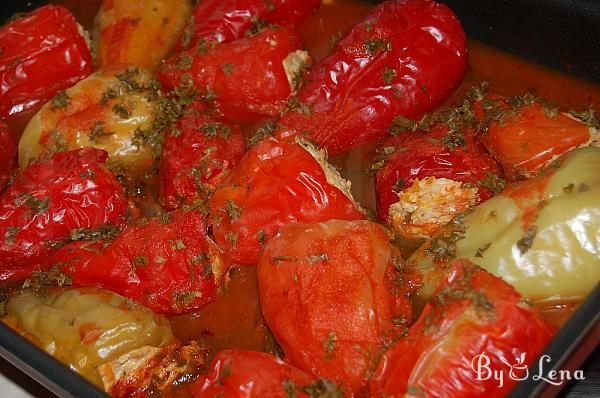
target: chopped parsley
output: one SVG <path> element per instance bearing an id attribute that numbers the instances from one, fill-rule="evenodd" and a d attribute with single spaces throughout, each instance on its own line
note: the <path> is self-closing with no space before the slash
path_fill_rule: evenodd
<path id="1" fill-rule="evenodd" d="M 388 40 L 380 38 L 375 38 L 373 39 L 367 39 L 364 44 L 364 49 L 367 54 L 374 54 L 379 51 L 391 51 L 391 44 Z"/>
<path id="2" fill-rule="evenodd" d="M 278 129 L 276 124 L 272 121 L 268 121 L 262 126 L 256 130 L 252 136 L 246 139 L 247 146 L 251 146 L 255 145 L 261 141 L 266 137 L 272 135 Z"/>
<path id="3" fill-rule="evenodd" d="M 521 255 L 524 255 L 532 246 L 537 233 L 537 228 L 535 225 L 528 228 L 525 232 L 524 236 L 516 242 L 516 245 L 519 250 Z"/>
<path id="4" fill-rule="evenodd" d="M 91 142 L 97 144 L 101 143 L 101 141 L 115 134 L 114 132 L 106 132 L 104 129 L 104 121 L 96 121 L 92 126 L 88 134 L 88 137 Z"/>
<path id="5" fill-rule="evenodd" d="M 233 74 L 234 70 L 234 65 L 230 63 L 226 63 L 220 66 L 224 74 L 229 76 Z"/>
<path id="6" fill-rule="evenodd" d="M 264 230 L 259 230 L 257 233 L 257 238 L 261 246 L 265 246 L 264 245 L 266 241 L 267 236 Z"/>
<path id="7" fill-rule="evenodd" d="M 396 70 L 391 68 L 387 66 L 386 65 L 382 73 L 383 75 L 383 80 L 386 85 L 391 85 L 393 81 L 393 79 L 397 74 Z"/>
<path id="8" fill-rule="evenodd" d="M 123 104 L 115 103 L 112 108 L 112 112 L 118 116 L 122 119 L 127 119 L 131 117 L 132 113 L 130 109 L 126 106 Z"/>
<path id="9" fill-rule="evenodd" d="M 60 91 L 52 98 L 50 107 L 52 111 L 55 111 L 59 109 L 63 109 L 67 107 L 69 103 L 70 98 L 66 92 L 67 91 Z"/>
<path id="10" fill-rule="evenodd" d="M 225 212 L 229 215 L 231 222 L 234 222 L 238 220 L 242 213 L 242 210 L 233 200 L 227 199 L 225 201 Z"/>
<path id="11" fill-rule="evenodd" d="M 309 398 L 344 398 L 344 391 L 333 382 L 326 379 L 320 379 L 313 382 L 302 387 L 301 391 L 309 395 Z"/>
<path id="12" fill-rule="evenodd" d="M 176 251 L 185 250 L 187 247 L 184 242 L 180 239 L 171 239 L 172 244 L 173 243 L 171 247 L 171 250 Z"/>
<path id="13" fill-rule="evenodd" d="M 29 207 L 35 214 L 39 214 L 44 212 L 48 209 L 50 202 L 49 197 L 45 197 L 41 199 L 37 198 L 30 193 L 24 193 L 17 197 L 14 201 L 16 206 L 21 206 L 23 205 Z"/>
<path id="14" fill-rule="evenodd" d="M 214 123 L 205 123 L 200 129 L 204 134 L 205 136 L 210 137 L 214 137 L 218 134 L 223 138 L 228 138 L 231 133 L 231 128 L 223 123 L 216 122 Z"/>
<path id="15" fill-rule="evenodd" d="M 336 333 L 332 331 L 327 336 L 322 342 L 323 347 L 325 354 L 325 359 L 330 361 L 333 357 L 333 352 L 335 348 L 335 343 L 337 339 Z"/>

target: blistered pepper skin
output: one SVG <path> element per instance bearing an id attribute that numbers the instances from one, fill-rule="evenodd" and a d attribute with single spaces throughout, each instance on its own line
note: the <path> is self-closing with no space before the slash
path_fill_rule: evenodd
<path id="1" fill-rule="evenodd" d="M 205 217 L 197 209 L 188 211 L 178 211 L 127 228 L 104 248 L 93 248 L 98 252 L 90 256 L 83 253 L 79 247 L 71 248 L 71 253 L 59 262 L 62 266 L 62 272 L 71 277 L 73 286 L 78 287 L 96 286 L 114 292 L 141 303 L 155 312 L 163 314 L 185 313 L 199 308 L 215 299 L 222 275 L 227 271 L 229 263 L 217 246 L 207 235 Z"/>
<path id="2" fill-rule="evenodd" d="M 393 151 L 385 160 L 383 166 L 378 169 L 375 176 L 377 199 L 377 214 L 380 221 L 387 221 L 390 205 L 398 201 L 397 192 L 412 185 L 415 180 L 427 177 L 445 178 L 459 182 L 476 184 L 491 175 L 500 176 L 500 170 L 496 161 L 487 154 L 482 146 L 468 130 L 461 135 L 464 139 L 464 147 L 449 148 L 443 144 L 444 139 L 451 131 L 443 125 L 434 126 L 430 131 L 403 132 L 383 142 L 380 147 L 380 152 Z M 481 185 L 478 189 L 478 196 L 480 201 L 484 201 L 493 196 L 493 192 L 487 187 Z"/>
<path id="3" fill-rule="evenodd" d="M 256 264 L 260 252 L 265 242 L 276 234 L 281 226 L 291 223 L 307 223 L 335 219 L 356 220 L 365 218 L 364 214 L 344 192 L 329 182 L 325 172 L 317 160 L 299 144 L 292 142 L 280 142 L 273 138 L 268 138 L 249 149 L 236 167 L 209 200 L 210 219 L 216 243 L 237 262 L 241 264 Z"/>
<path id="4" fill-rule="evenodd" d="M 179 93 L 188 91 L 214 105 L 230 120 L 238 122 L 255 122 L 266 116 L 278 116 L 284 109 L 292 88 L 284 66 L 284 60 L 291 54 L 302 49 L 302 44 L 297 33 L 291 29 L 283 28 L 267 28 L 252 37 L 243 38 L 234 42 L 206 46 L 203 52 L 193 51 L 183 52 L 172 57 L 159 69 L 157 76 L 165 90 L 178 89 Z"/>
<path id="5" fill-rule="evenodd" d="M 37 109 L 59 91 L 68 88 L 91 73 L 92 69 L 91 55 L 85 40 L 78 30 L 78 26 L 72 14 L 62 6 L 49 5 L 38 8 L 28 15 L 0 27 L 0 118 L 11 119 L 25 111 Z"/>
<path id="6" fill-rule="evenodd" d="M 179 38 L 191 13 L 192 6 L 189 0 L 104 0 L 101 4 L 95 22 L 94 47 L 97 53 L 97 63 L 100 68 L 121 63 L 131 64 L 142 67 L 153 72 Z"/>
<path id="7" fill-rule="evenodd" d="M 52 252 L 51 244 L 68 240 L 72 230 L 80 228 L 94 230 L 107 225 L 122 225 L 125 221 L 128 205 L 123 189 L 116 179 L 104 166 L 107 156 L 105 151 L 88 148 L 86 149 L 59 153 L 48 160 L 33 164 L 17 175 L 14 182 L 0 198 L 0 257 L 3 261 L 0 271 L 0 280 L 17 280 L 27 277 L 30 271 L 28 265 L 40 260 Z"/>
<path id="8" fill-rule="evenodd" d="M 220 352 L 214 359 L 206 376 L 201 376 L 191 387 L 193 398 L 218 396 L 224 398 L 260 398 L 264 397 L 277 398 L 286 398 L 292 396 L 299 397 L 309 397 L 302 391 L 302 387 L 308 385 L 314 378 L 301 370 L 287 363 L 271 354 L 235 349 Z M 294 395 L 290 395 L 293 391 Z"/>
<path id="9" fill-rule="evenodd" d="M 5 124 L 0 121 L 0 148 L 2 149 L 0 152 L 0 194 L 5 190 L 9 183 L 13 171 L 16 166 L 17 160 L 17 142 Z"/>
<path id="10" fill-rule="evenodd" d="M 229 42 L 242 38 L 251 27 L 255 21 L 266 21 L 273 24 L 292 27 L 297 25 L 309 17 L 311 13 L 317 9 L 322 0 L 274 0 L 270 1 L 258 0 L 204 0 L 195 7 L 192 13 L 192 19 L 187 27 L 176 48 L 177 51 L 193 49 L 203 40 L 222 42 Z"/>
<path id="11" fill-rule="evenodd" d="M 389 243 L 391 237 L 385 228 L 373 222 L 331 220 L 323 223 L 289 225 L 282 227 L 278 235 L 268 242 L 258 264 L 258 278 L 261 307 L 267 324 L 290 362 L 305 371 L 335 382 L 344 388 L 347 397 L 357 394 L 364 386 L 384 349 L 384 340 L 392 341 L 403 333 L 403 323 L 408 323 L 412 317 L 408 291 L 403 289 L 410 285 L 408 276 L 397 271 L 403 266 L 399 251 Z"/>
<path id="12" fill-rule="evenodd" d="M 187 112 L 177 123 L 174 129 L 167 133 L 163 144 L 161 160 L 159 170 L 159 202 L 166 210 L 172 210 L 183 204 L 191 204 L 206 200 L 219 184 L 237 164 L 245 151 L 245 142 L 239 126 L 225 124 L 201 113 L 201 109 L 193 107 L 188 107 Z"/>
<path id="13" fill-rule="evenodd" d="M 522 298 L 510 285 L 464 260 L 455 264 L 450 271 L 448 278 L 437 289 L 433 300 L 425 308 L 416 323 L 410 327 L 408 335 L 384 354 L 371 384 L 371 397 L 378 398 L 390 396 L 398 397 L 412 394 L 430 397 L 505 397 L 517 382 L 517 378 L 526 378 L 525 371 L 550 340 L 554 332 L 532 308 L 520 302 Z M 485 377 L 487 369 L 505 374 L 502 385 L 493 377 Z M 480 369 L 481 379 L 477 379 L 476 369 Z"/>
<path id="14" fill-rule="evenodd" d="M 382 3 L 343 37 L 333 50 L 332 54 L 313 67 L 310 79 L 297 94 L 298 101 L 305 105 L 294 111 L 289 112 L 279 121 L 283 126 L 300 131 L 307 131 L 314 142 L 328 150 L 332 155 L 384 137 L 395 115 L 416 119 L 442 102 L 454 91 L 466 69 L 467 62 L 465 34 L 457 18 L 447 6 L 431 1 L 409 0 L 395 0 Z"/>

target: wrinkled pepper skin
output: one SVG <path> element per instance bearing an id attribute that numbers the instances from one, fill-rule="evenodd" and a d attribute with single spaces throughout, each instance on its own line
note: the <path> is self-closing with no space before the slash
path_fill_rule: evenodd
<path id="1" fill-rule="evenodd" d="M 214 358 L 207 376 L 202 376 L 192 384 L 191 390 L 193 398 L 211 397 L 232 398 L 286 398 L 292 396 L 300 398 L 309 396 L 301 390 L 303 386 L 309 385 L 314 378 L 297 368 L 285 362 L 272 354 L 234 349 L 222 351 Z"/>
<path id="2" fill-rule="evenodd" d="M 441 284 L 415 324 L 411 326 L 407 336 L 385 353 L 371 384 L 371 396 L 377 398 L 392 396 L 463 397 L 506 397 L 517 382 L 516 377 L 525 377 L 524 371 L 536 358 L 553 336 L 553 331 L 532 308 L 522 302 L 522 298 L 509 284 L 466 261 L 459 261 L 452 267 L 447 280 Z M 477 381 L 477 374 L 472 367 L 481 364 L 482 378 L 485 378 L 486 366 L 492 371 L 502 372 L 505 376 L 502 385 L 493 377 Z"/>
<path id="3" fill-rule="evenodd" d="M 303 370 L 334 382 L 343 387 L 347 395 L 357 394 L 364 387 L 386 345 L 403 334 L 403 326 L 410 322 L 412 312 L 406 288 L 410 285 L 408 277 L 397 270 L 403 265 L 399 250 L 390 244 L 390 236 L 385 228 L 373 222 L 332 220 L 317 224 L 296 224 L 282 227 L 278 235 L 268 242 L 258 264 L 258 278 L 261 307 L 267 324 L 290 362 Z"/>
<path id="4" fill-rule="evenodd" d="M 192 49 L 196 48 L 199 42 L 204 40 L 220 42 L 229 42 L 242 38 L 251 27 L 257 22 L 264 21 L 273 24 L 291 27 L 296 26 L 306 19 L 319 7 L 322 0 L 205 0 L 196 5 L 192 13 L 192 17 L 176 48 L 177 51 Z"/>
<path id="5" fill-rule="evenodd" d="M 366 217 L 347 193 L 331 183 L 323 167 L 304 146 L 295 142 L 280 142 L 274 138 L 268 138 L 249 149 L 239 163 L 209 200 L 210 222 L 216 242 L 235 262 L 248 265 L 256 263 L 263 244 L 276 234 L 281 226 L 291 223 L 306 223 L 323 221 L 331 219 L 358 220 Z"/>
<path id="6" fill-rule="evenodd" d="M 284 66 L 284 61 L 288 56 L 302 49 L 302 44 L 297 33 L 288 28 L 266 28 L 258 34 L 229 43 L 212 45 L 208 44 L 204 51 L 188 51 L 176 55 L 166 62 L 159 70 L 157 76 L 166 91 L 175 89 L 180 98 L 185 96 L 198 97 L 216 106 L 228 119 L 238 122 L 255 122 L 266 116 L 277 116 L 285 109 L 287 100 L 293 89 Z"/>
<path id="7" fill-rule="evenodd" d="M 343 37 L 333 50 L 332 54 L 313 67 L 309 81 L 298 91 L 297 100 L 304 105 L 289 112 L 281 119 L 280 124 L 291 129 L 309 132 L 312 140 L 318 145 L 327 149 L 330 154 L 336 154 L 352 148 L 384 137 L 395 115 L 402 115 L 411 119 L 417 119 L 423 114 L 441 104 L 456 88 L 466 69 L 467 62 L 465 34 L 457 18 L 447 6 L 432 1 L 410 0 L 394 0 L 382 3 Z"/>
<path id="8" fill-rule="evenodd" d="M 153 71 L 157 68 L 181 35 L 191 14 L 192 6 L 189 0 L 103 0 L 95 20 L 95 27 L 93 45 L 97 55 L 96 63 L 99 68 L 121 63 L 132 64 Z"/>
<path id="9" fill-rule="evenodd" d="M 0 118 L 11 119 L 26 111 L 34 111 L 55 95 L 59 91 L 68 88 L 91 73 L 92 69 L 91 56 L 86 41 L 80 32 L 74 16 L 63 6 L 48 5 L 39 8 L 21 18 L 0 27 Z"/>
<path id="10" fill-rule="evenodd" d="M 159 202 L 164 209 L 172 210 L 183 204 L 191 204 L 208 199 L 210 195 L 240 160 L 245 150 L 245 142 L 239 126 L 226 124 L 216 120 L 202 113 L 202 106 L 191 106 L 186 109 L 186 114 L 178 120 L 174 129 L 167 133 L 163 143 L 161 160 L 159 170 Z"/>
<path id="11" fill-rule="evenodd" d="M 158 313 L 165 314 L 183 313 L 197 309 L 214 300 L 223 274 L 227 271 L 229 263 L 217 246 L 206 234 L 206 217 L 197 210 L 177 211 L 128 227 L 103 249 L 99 249 L 94 256 L 84 256 L 66 261 L 61 271 L 71 277 L 73 286 L 78 287 L 96 286 L 109 290 L 136 301 Z"/>
<path id="12" fill-rule="evenodd" d="M 443 143 L 451 134 L 448 128 L 442 125 L 436 125 L 428 131 L 403 132 L 396 136 L 389 138 L 382 143 L 379 149 L 381 153 L 392 152 L 384 160 L 383 165 L 376 171 L 375 178 L 377 198 L 377 214 L 380 221 L 387 221 L 390 206 L 398 200 L 397 192 L 409 187 L 417 179 L 428 177 L 445 178 L 464 183 L 471 183 L 476 185 L 490 175 L 500 176 L 500 170 L 495 160 L 489 155 L 469 130 L 462 132 L 461 139 L 465 146 L 451 146 Z M 478 186 L 479 201 L 484 201 L 490 198 L 494 193 L 488 186 Z"/>
<path id="13" fill-rule="evenodd" d="M 44 258 L 53 251 L 51 244 L 68 240 L 72 230 L 80 228 L 95 230 L 107 225 L 122 225 L 125 221 L 128 205 L 123 189 L 114 176 L 104 166 L 107 156 L 105 151 L 89 148 L 80 150 L 59 153 L 48 160 L 31 165 L 16 176 L 14 182 L 0 198 L 0 257 L 3 261 L 0 270 L 0 281 L 24 279 L 30 272 L 29 265 Z"/>
<path id="14" fill-rule="evenodd" d="M 97 368 L 103 364 L 115 360 L 130 351 L 147 347 L 159 347 L 176 344 L 167 318 L 153 313 L 148 309 L 121 296 L 99 289 L 60 289 L 41 295 L 26 291 L 12 297 L 7 304 L 7 317 L 4 321 L 60 361 L 99 386 L 103 385 Z"/>
<path id="15" fill-rule="evenodd" d="M 1 147 L 0 156 L 0 195 L 6 188 L 10 181 L 12 173 L 16 166 L 17 162 L 17 142 L 5 124 L 0 121 L 0 149 Z"/>

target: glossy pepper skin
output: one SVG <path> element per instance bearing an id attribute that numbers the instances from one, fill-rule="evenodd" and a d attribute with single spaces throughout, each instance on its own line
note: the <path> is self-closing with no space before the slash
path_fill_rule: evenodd
<path id="1" fill-rule="evenodd" d="M 236 167 L 209 200 L 210 222 L 216 242 L 236 262 L 242 264 L 256 264 L 260 252 L 265 242 L 275 235 L 281 226 L 291 223 L 308 223 L 335 219 L 356 220 L 365 218 L 352 199 L 337 187 L 330 183 L 322 166 L 301 144 L 294 142 L 281 142 L 273 138 L 268 138 L 249 149 Z"/>
<path id="2" fill-rule="evenodd" d="M 303 105 L 285 114 L 279 123 L 287 128 L 309 132 L 312 140 L 318 145 L 327 149 L 331 155 L 385 137 L 394 116 L 399 114 L 414 120 L 437 106 L 450 96 L 458 84 L 466 69 L 466 38 L 458 19 L 447 6 L 432 1 L 410 0 L 394 0 L 382 3 L 344 36 L 333 50 L 332 54 L 313 67 L 309 81 L 298 91 L 297 100 Z"/>
<path id="3" fill-rule="evenodd" d="M 0 148 L 2 149 L 0 152 L 0 194 L 5 190 L 9 183 L 13 171 L 17 163 L 17 142 L 5 124 L 0 121 Z"/>
<path id="4" fill-rule="evenodd" d="M 254 122 L 266 116 L 277 116 L 286 106 L 286 102 L 293 89 L 283 64 L 288 55 L 300 50 L 302 46 L 298 34 L 289 28 L 266 28 L 258 34 L 229 43 L 213 45 L 208 44 L 204 51 L 188 51 L 176 55 L 169 60 L 159 69 L 157 76 L 165 90 L 175 89 L 179 97 L 200 97 L 205 101 L 214 105 L 230 120 L 242 122 Z"/>
<path id="5" fill-rule="evenodd" d="M 292 27 L 297 25 L 306 19 L 319 7 L 321 0 L 272 0 L 268 1 L 260 0 L 205 0 L 198 3 L 192 13 L 192 18 L 176 47 L 178 51 L 196 48 L 199 42 L 204 40 L 220 42 L 229 42 L 242 38 L 253 25 L 262 21 L 273 24 Z"/>
<path id="6" fill-rule="evenodd" d="M 78 148 L 95 147 L 107 151 L 109 155 L 107 165 L 124 181 L 129 180 L 142 181 L 145 176 L 152 173 L 153 163 L 160 154 L 160 140 L 162 136 L 165 117 L 159 91 L 150 73 L 142 68 L 123 64 L 118 64 L 97 71 L 68 89 L 61 92 L 48 102 L 31 118 L 24 131 L 19 142 L 19 164 L 22 169 L 31 161 L 46 158 L 57 152 Z"/>
<path id="7" fill-rule="evenodd" d="M 163 214 L 155 219 L 145 220 L 127 228 L 104 248 L 99 248 L 94 256 L 83 255 L 73 260 L 73 254 L 69 257 L 72 261 L 64 261 L 62 272 L 71 277 L 73 286 L 78 287 L 95 286 L 109 290 L 136 301 L 158 313 L 167 314 L 183 313 L 199 308 L 215 299 L 222 275 L 227 271 L 229 263 L 217 246 L 206 234 L 206 217 L 197 209 Z M 81 254 L 80 247 L 72 249 Z"/>
<path id="8" fill-rule="evenodd" d="M 65 7 L 53 5 L 48 5 L 39 8 L 21 18 L 0 27 L 0 118 L 10 119 L 27 110 L 34 111 L 51 98 L 59 91 L 68 88 L 91 73 L 92 67 L 90 52 L 84 38 L 79 32 L 76 20 Z"/>
<path id="9" fill-rule="evenodd" d="M 412 395 L 434 397 L 505 397 L 517 382 L 515 377 L 524 377 L 526 366 L 533 362 L 553 336 L 553 331 L 531 307 L 523 303 L 521 297 L 509 284 L 466 261 L 459 261 L 451 268 L 448 278 L 437 289 L 433 298 L 426 306 L 416 323 L 410 327 L 407 337 L 399 342 L 385 353 L 371 384 L 371 397 Z M 486 366 L 492 371 L 503 372 L 505 376 L 502 386 L 493 376 L 485 380 L 476 380 L 477 375 L 472 366 L 482 365 L 481 372 L 486 372 Z"/>
<path id="10" fill-rule="evenodd" d="M 159 171 L 159 202 L 166 210 L 172 210 L 183 204 L 190 204 L 206 200 L 219 184 L 237 164 L 245 151 L 245 142 L 239 126 L 226 124 L 202 113 L 203 109 L 201 105 L 191 105 L 186 109 L 186 113 L 177 121 L 176 126 L 167 133 L 162 148 L 162 153 Z"/>
<path id="11" fill-rule="evenodd" d="M 373 222 L 331 220 L 323 223 L 289 225 L 282 227 L 278 235 L 268 242 L 258 264 L 258 278 L 261 307 L 267 324 L 290 362 L 305 371 L 335 382 L 344 388 L 346 396 L 360 395 L 386 346 L 401 336 L 412 315 L 409 299 L 411 278 L 399 271 L 403 264 L 399 250 L 390 244 L 390 236 L 385 228 Z"/>
<path id="12" fill-rule="evenodd" d="M 382 143 L 379 149 L 380 153 L 388 155 L 382 159 L 383 163 L 377 170 L 375 176 L 377 199 L 377 214 L 379 219 L 383 221 L 387 220 L 390 205 L 398 201 L 397 192 L 410 186 L 417 179 L 428 177 L 445 178 L 464 183 L 471 183 L 478 187 L 479 201 L 485 201 L 495 194 L 489 186 L 479 185 L 487 178 L 492 181 L 496 181 L 500 173 L 498 165 L 487 153 L 469 130 L 459 133 L 454 133 L 442 124 L 434 125 L 429 131 L 410 131 L 400 132 L 397 136 L 389 138 Z"/>
<path id="13" fill-rule="evenodd" d="M 561 112 L 556 107 L 546 104 L 541 100 L 526 94 L 520 97 L 507 98 L 496 95 L 490 95 L 473 105 L 480 119 L 488 121 L 486 129 L 478 135 L 479 139 L 501 165 L 508 181 L 516 181 L 536 176 L 555 159 L 574 148 L 581 146 L 600 146 L 600 124 L 593 114 L 572 112 L 572 114 Z M 583 118 L 589 117 L 587 124 L 575 116 Z M 525 103 L 522 105 L 514 105 L 518 102 Z"/>
<path id="14" fill-rule="evenodd" d="M 43 259 L 53 251 L 51 243 L 59 243 L 69 239 L 72 230 L 82 228 L 93 230 L 109 225 L 120 225 L 124 223 L 128 205 L 123 189 L 113 175 L 103 166 L 108 156 L 105 151 L 89 148 L 59 153 L 47 160 L 31 165 L 17 175 L 13 183 L 0 198 L 0 257 L 3 261 L 0 271 L 0 280 L 18 280 L 27 277 L 30 271 L 29 265 Z"/>
<path id="15" fill-rule="evenodd" d="M 191 389 L 193 398 L 210 397 L 235 398 L 286 398 L 291 396 L 300 397 L 309 397 L 302 389 L 309 386 L 314 378 L 301 370 L 287 363 L 271 354 L 235 349 L 220 351 L 214 359 L 206 376 L 202 376 L 192 384 Z"/>
<path id="16" fill-rule="evenodd" d="M 132 64 L 153 71 L 157 68 L 179 38 L 191 13 L 192 7 L 190 0 L 103 0 L 95 19 L 94 46 L 97 56 L 96 62 L 100 68 L 121 63 Z"/>

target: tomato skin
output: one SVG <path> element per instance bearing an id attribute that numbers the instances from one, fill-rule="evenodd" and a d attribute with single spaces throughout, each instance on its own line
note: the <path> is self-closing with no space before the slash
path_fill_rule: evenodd
<path id="1" fill-rule="evenodd" d="M 247 151 L 236 168 L 230 174 L 209 200 L 210 222 L 216 242 L 235 262 L 248 265 L 256 263 L 263 244 L 276 234 L 281 226 L 292 223 L 306 223 L 337 219 L 355 220 L 366 218 L 356 206 L 340 189 L 330 184 L 323 169 L 317 160 L 299 144 L 292 142 L 280 142 L 274 138 L 267 138 Z"/>
<path id="2" fill-rule="evenodd" d="M 173 210 L 183 203 L 190 204 L 204 200 L 237 164 L 245 151 L 245 142 L 239 126 L 225 124 L 201 113 L 201 109 L 192 105 L 186 110 L 186 114 L 176 122 L 176 129 L 167 134 L 163 144 L 162 155 L 159 170 L 159 202 L 166 210 Z"/>
<path id="3" fill-rule="evenodd" d="M 466 69 L 466 37 L 458 20 L 451 10 L 444 5 L 432 1 L 410 0 L 394 0 L 382 3 L 343 37 L 328 57 L 313 67 L 310 80 L 298 92 L 298 100 L 312 108 L 311 112 L 289 112 L 281 119 L 280 124 L 289 128 L 309 132 L 312 140 L 334 154 L 384 137 L 395 115 L 399 114 L 414 120 L 443 102 L 456 88 Z"/>
<path id="4" fill-rule="evenodd" d="M 227 271 L 229 263 L 222 253 L 206 234 L 206 218 L 198 210 L 178 211 L 127 228 L 104 249 L 92 256 L 81 256 L 78 261 L 68 261 L 61 271 L 70 276 L 74 287 L 100 287 L 137 301 L 157 313 L 166 314 L 184 313 L 198 308 L 214 300 L 223 274 Z"/>
<path id="5" fill-rule="evenodd" d="M 299 389 L 304 385 L 309 384 L 314 378 L 295 367 L 270 354 L 237 349 L 223 350 L 214 358 L 207 376 L 201 376 L 191 387 L 193 398 L 218 396 L 224 398 L 286 398 L 290 396 L 285 389 L 286 383 L 291 382 L 297 397 L 308 397 Z"/>
<path id="6" fill-rule="evenodd" d="M 259 0 L 204 0 L 197 5 L 192 12 L 192 19 L 189 23 L 184 34 L 177 45 L 175 50 L 180 51 L 195 48 L 202 39 L 220 42 L 229 42 L 243 38 L 246 32 L 253 25 L 253 19 L 264 20 L 272 24 L 292 27 L 298 25 L 307 18 L 319 7 L 321 0 L 273 0 L 269 1 Z"/>
<path id="7" fill-rule="evenodd" d="M 385 344 L 403 335 L 402 325 L 394 326 L 393 319 L 410 321 L 411 315 L 408 286 L 398 286 L 395 282 L 400 275 L 393 266 L 401 260 L 399 251 L 389 243 L 390 235 L 381 225 L 368 221 L 351 221 L 331 220 L 317 224 L 296 224 L 283 226 L 278 235 L 269 241 L 262 254 L 258 266 L 258 280 L 261 305 L 266 322 L 290 362 L 303 370 L 338 383 L 350 394 L 354 394 L 367 384 L 369 371 L 374 369 Z"/>
<path id="8" fill-rule="evenodd" d="M 12 173 L 16 166 L 17 162 L 17 142 L 10 132 L 8 128 L 4 123 L 0 122 L 0 147 L 2 150 L 0 153 L 0 194 L 5 190 L 9 183 Z"/>
<path id="9" fill-rule="evenodd" d="M 393 191 L 398 189 L 397 182 L 401 179 L 403 188 L 407 188 L 417 179 L 428 177 L 445 178 L 464 183 L 477 183 L 484 179 L 491 174 L 500 175 L 500 169 L 494 159 L 487 154 L 482 146 L 468 130 L 463 133 L 465 141 L 464 149 L 460 147 L 449 149 L 443 145 L 443 139 L 450 130 L 442 125 L 435 125 L 430 131 L 402 132 L 398 136 L 389 138 L 381 144 L 380 149 L 393 148 L 394 152 L 386 158 L 383 166 L 377 170 L 375 177 L 377 200 L 377 210 L 378 218 L 382 221 L 387 220 L 390 205 L 398 201 L 398 195 Z M 480 201 L 485 201 L 494 195 L 488 187 L 480 186 L 478 192 Z"/>
<path id="10" fill-rule="evenodd" d="M 62 6 L 48 5 L 39 8 L 27 15 L 0 28 L 0 93 L 0 118 L 11 119 L 24 111 L 37 109 L 58 92 L 71 86 L 91 73 L 92 69 L 91 55 L 84 38 L 79 34 L 76 20 L 68 10 Z"/>
<path id="11" fill-rule="evenodd" d="M 492 120 L 485 132 L 477 136 L 480 140 L 501 165 L 508 180 L 513 182 L 537 175 L 543 167 L 547 166 L 552 160 L 574 148 L 588 144 L 592 141 L 598 141 L 598 137 L 592 137 L 588 126 L 565 113 L 559 112 L 552 118 L 547 115 L 544 106 L 540 103 L 534 103 L 519 110 L 516 114 L 504 119 L 501 124 Z M 505 98 L 492 94 L 491 99 L 500 102 L 500 106 L 509 109 L 509 104 L 504 102 Z M 476 103 L 475 108 L 481 117 L 486 114 L 481 107 L 481 103 Z"/>
<path id="12" fill-rule="evenodd" d="M 192 85 L 194 91 L 212 103 L 230 120 L 241 122 L 254 122 L 265 116 L 278 116 L 283 109 L 292 90 L 282 62 L 288 55 L 303 48 L 298 34 L 289 28 L 267 28 L 254 36 L 240 39 L 234 42 L 209 46 L 204 55 L 192 50 L 178 54 L 167 61 L 159 70 L 157 76 L 164 88 L 169 89 L 179 88 L 183 90 Z"/>
<path id="13" fill-rule="evenodd" d="M 18 280 L 27 277 L 29 273 L 27 265 L 42 259 L 53 251 L 50 244 L 68 239 L 73 229 L 84 228 L 93 230 L 109 224 L 120 225 L 124 223 L 128 205 L 123 189 L 116 179 L 104 166 L 107 156 L 106 151 L 90 148 L 59 153 L 47 160 L 31 165 L 17 175 L 13 183 L 0 198 L 0 257 L 4 260 L 0 275 L 0 280 Z"/>
<path id="14" fill-rule="evenodd" d="M 371 397 L 404 396 L 408 389 L 421 392 L 423 396 L 440 397 L 505 397 L 517 382 L 508 376 L 511 369 L 499 359 L 503 356 L 508 363 L 518 365 L 527 365 L 533 362 L 552 337 L 553 331 L 533 309 L 523 306 L 520 302 L 522 298 L 509 284 L 464 260 L 454 263 L 447 279 L 438 288 L 434 297 L 426 306 L 418 320 L 409 330 L 409 335 L 385 353 L 371 384 Z M 503 371 L 505 375 L 504 385 L 500 387 L 497 380 L 491 377 L 487 380 L 476 380 L 477 375 L 472 366 L 472 362 L 480 353 L 485 353 L 490 360 L 489 366 L 492 370 Z"/>

